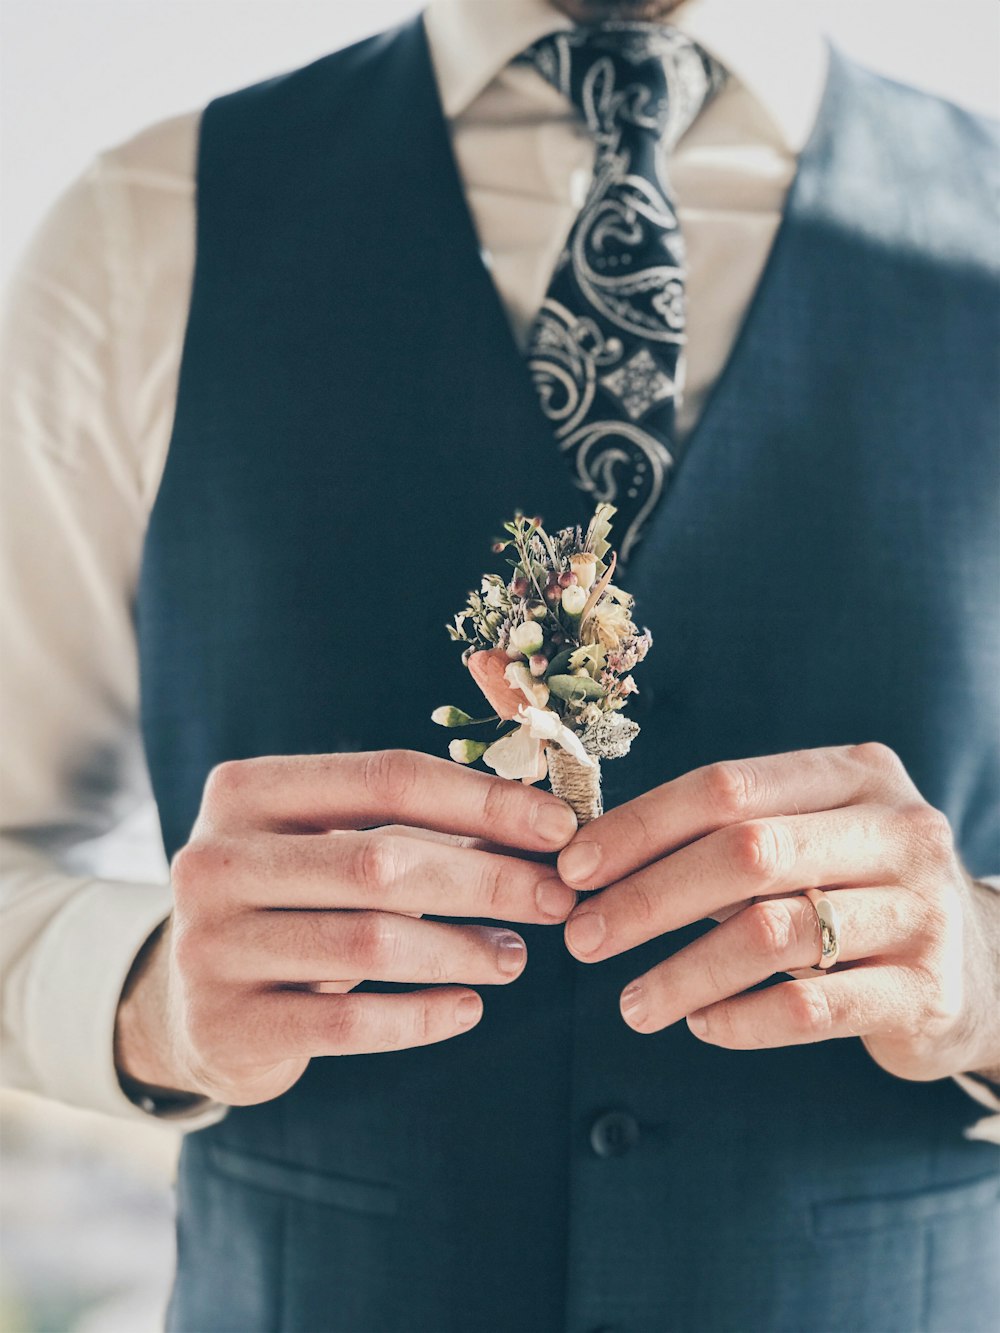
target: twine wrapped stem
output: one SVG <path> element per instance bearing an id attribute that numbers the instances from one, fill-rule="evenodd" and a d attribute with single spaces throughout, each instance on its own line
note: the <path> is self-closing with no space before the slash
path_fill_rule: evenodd
<path id="1" fill-rule="evenodd" d="M 546 747 L 551 791 L 573 809 L 580 826 L 600 816 L 604 812 L 601 788 L 600 760 L 595 759 L 592 766 L 585 766 L 565 750 L 553 743 Z"/>

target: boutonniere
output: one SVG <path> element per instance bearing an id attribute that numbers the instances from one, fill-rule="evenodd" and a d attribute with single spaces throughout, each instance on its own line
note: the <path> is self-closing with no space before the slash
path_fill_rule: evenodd
<path id="1" fill-rule="evenodd" d="M 640 727 L 621 713 L 637 687 L 631 672 L 645 657 L 653 639 L 648 629 L 638 630 L 631 617 L 634 598 L 611 582 L 617 559 L 608 540 L 615 507 L 602 503 L 584 533 L 578 525 L 548 535 L 539 519 L 518 514 L 503 527 L 508 536 L 493 545 L 494 554 L 508 552 L 509 578 L 489 572 L 447 629 L 451 639 L 466 644 L 461 657 L 493 712 L 479 719 L 452 705 L 435 709 L 431 719 L 444 727 L 471 728 L 496 723 L 501 735 L 491 740 L 453 739 L 448 747 L 451 758 L 466 765 L 480 760 L 502 777 L 533 784 L 548 776 L 552 792 L 572 806 L 581 825 L 602 813 L 600 760 L 625 756 Z"/>

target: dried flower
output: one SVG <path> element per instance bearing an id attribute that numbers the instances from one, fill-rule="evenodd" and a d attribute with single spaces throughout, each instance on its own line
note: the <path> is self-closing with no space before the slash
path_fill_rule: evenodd
<path id="1" fill-rule="evenodd" d="M 451 638 L 463 642 L 462 659 L 494 711 L 493 718 L 477 719 L 452 706 L 435 709 L 431 718 L 442 726 L 468 726 L 491 720 L 514 726 L 493 742 L 452 741 L 448 751 L 457 762 L 470 763 L 480 758 L 499 775 L 534 784 L 550 772 L 546 747 L 555 746 L 559 759 L 551 769 L 552 789 L 571 803 L 581 822 L 601 812 L 598 759 L 625 755 L 639 727 L 619 714 L 637 688 L 630 671 L 645 658 L 652 641 L 648 629 L 639 631 L 631 618 L 633 598 L 610 582 L 617 562 L 608 540 L 614 507 L 601 503 L 585 533 L 575 526 L 548 535 L 539 521 L 520 514 L 504 526 L 508 540 L 496 542 L 495 551 L 512 550 L 510 582 L 496 574 L 486 574 L 447 630 Z"/>

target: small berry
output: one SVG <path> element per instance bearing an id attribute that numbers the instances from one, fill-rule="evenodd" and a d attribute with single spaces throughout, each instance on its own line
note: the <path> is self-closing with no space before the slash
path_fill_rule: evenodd
<path id="1" fill-rule="evenodd" d="M 548 659 L 543 653 L 538 653 L 531 656 L 529 663 L 529 669 L 533 677 L 539 677 L 543 676 L 548 666 Z"/>
<path id="2" fill-rule="evenodd" d="M 559 585 L 564 589 L 573 586 L 578 582 L 577 576 L 572 570 L 559 575 L 558 580 Z"/>
<path id="3" fill-rule="evenodd" d="M 544 591 L 545 598 L 549 603 L 556 604 L 561 600 L 563 591 L 557 582 L 548 584 Z"/>
<path id="4" fill-rule="evenodd" d="M 511 582 L 511 592 L 518 597 L 527 597 L 530 586 L 528 579 L 523 576 L 518 576 Z"/>

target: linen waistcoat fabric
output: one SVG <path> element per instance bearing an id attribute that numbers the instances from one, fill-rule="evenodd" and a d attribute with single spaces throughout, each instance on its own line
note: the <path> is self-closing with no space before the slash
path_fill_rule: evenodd
<path id="1" fill-rule="evenodd" d="M 513 986 L 487 989 L 481 1025 L 455 1040 L 411 1051 L 315 1061 L 290 1093 L 185 1138 L 178 1182 L 178 1269 L 167 1324 L 174 1333 L 270 1330 L 334 1333 L 734 1331 L 992 1329 L 999 1297 L 1000 1152 L 962 1137 L 979 1109 L 952 1081 L 909 1083 L 880 1071 L 857 1040 L 742 1054 L 700 1045 L 682 1025 L 643 1037 L 623 1025 L 616 998 L 624 983 L 694 936 L 696 927 L 590 968 L 567 954 L 560 929 L 526 926 L 528 969 Z M 448 140 L 420 21 L 209 103 L 199 140 L 197 254 L 171 447 L 148 530 L 137 600 L 144 736 L 168 855 L 188 838 L 208 770 L 222 759 L 403 746 L 442 753 L 430 711 L 467 679 L 442 626 L 489 562 L 489 538 L 517 505 L 556 526 L 584 517 L 481 258 Z M 711 760 L 878 739 L 897 749 L 925 797 L 948 814 L 973 874 L 997 869 L 997 716 L 994 133 L 984 121 L 859 68 L 834 51 L 818 124 L 804 152 L 778 238 L 740 337 L 629 573 L 640 619 L 656 636 L 636 700 L 643 731 L 628 759 L 606 765 L 608 806 Z"/>
<path id="2" fill-rule="evenodd" d="M 596 500 L 614 502 L 616 543 L 620 566 L 624 566 L 661 498 L 674 458 L 674 425 L 683 390 L 686 323 L 684 242 L 663 160 L 725 81 L 725 70 L 680 30 L 652 23 L 614 22 L 555 33 L 530 46 L 517 60 L 531 65 L 573 103 L 595 140 L 596 154 L 590 191 L 570 231 L 529 338 L 527 355 L 542 406 L 577 484 Z"/>

